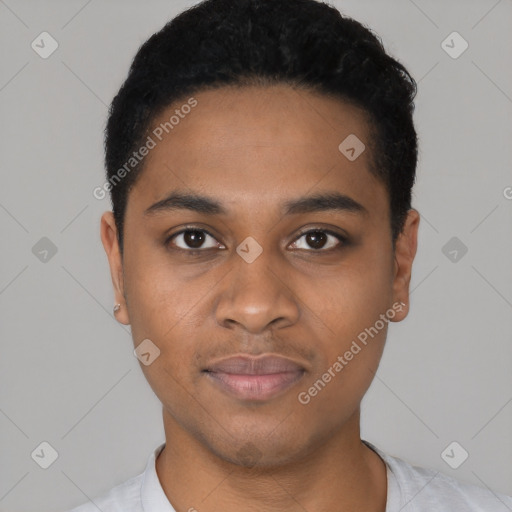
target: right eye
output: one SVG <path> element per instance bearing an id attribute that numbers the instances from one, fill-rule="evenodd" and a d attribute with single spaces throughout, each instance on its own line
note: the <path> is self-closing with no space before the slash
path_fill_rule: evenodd
<path id="1" fill-rule="evenodd" d="M 203 229 L 191 228 L 186 228 L 170 236 L 165 243 L 167 247 L 170 244 L 175 246 L 179 249 L 188 252 L 196 252 L 214 248 L 216 247 L 223 248 L 223 246 L 219 247 L 219 242 L 215 243 L 215 238 L 210 233 Z M 214 241 L 213 243 L 207 239 Z M 208 244 L 205 246 L 205 242 Z"/>

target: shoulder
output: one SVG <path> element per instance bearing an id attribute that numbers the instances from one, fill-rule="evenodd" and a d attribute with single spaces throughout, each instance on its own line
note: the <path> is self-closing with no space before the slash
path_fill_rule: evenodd
<path id="1" fill-rule="evenodd" d="M 468 512 L 512 512 L 512 497 L 493 491 L 489 488 L 460 481 L 439 471 L 429 468 L 414 466 L 399 458 L 384 454 L 384 459 L 395 476 L 401 497 L 403 512 L 419 512 L 435 510 L 437 512 L 450 512 L 457 510 Z"/>
<path id="2" fill-rule="evenodd" d="M 103 512 L 143 512 L 141 501 L 140 491 L 143 478 L 143 474 L 135 476 L 84 504 L 66 512 L 98 512 L 99 509 Z"/>

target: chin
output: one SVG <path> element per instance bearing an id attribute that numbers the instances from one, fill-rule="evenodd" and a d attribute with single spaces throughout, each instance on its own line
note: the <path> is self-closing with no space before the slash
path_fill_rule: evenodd
<path id="1" fill-rule="evenodd" d="M 223 440 L 207 440 L 208 450 L 215 454 L 218 458 L 235 465 L 247 468 L 260 469 L 283 466 L 292 463 L 304 456 L 308 451 L 307 446 L 302 446 L 295 431 L 294 435 L 283 431 L 277 435 L 272 435 L 272 428 L 264 432 L 256 432 L 252 430 L 245 430 L 245 434 L 234 435 L 229 437 L 223 436 Z"/>

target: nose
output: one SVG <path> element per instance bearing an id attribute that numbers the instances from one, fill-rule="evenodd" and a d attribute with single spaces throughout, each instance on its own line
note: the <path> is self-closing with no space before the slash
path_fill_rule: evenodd
<path id="1" fill-rule="evenodd" d="M 276 258 L 272 259 L 268 252 L 264 251 L 253 263 L 247 263 L 235 253 L 233 267 L 227 276 L 216 305 L 216 318 L 219 325 L 231 329 L 237 326 L 253 334 L 260 334 L 272 327 L 276 329 L 294 325 L 300 316 L 299 303 L 287 278 L 287 273 L 285 269 L 277 265 Z"/>

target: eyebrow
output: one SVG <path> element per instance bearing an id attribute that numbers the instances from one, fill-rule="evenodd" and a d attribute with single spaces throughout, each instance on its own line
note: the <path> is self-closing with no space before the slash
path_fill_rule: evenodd
<path id="1" fill-rule="evenodd" d="M 347 195 L 335 192 L 329 193 L 321 193 L 296 199 L 289 200 L 283 203 L 282 209 L 283 215 L 290 215 L 317 212 L 330 211 L 334 211 L 358 214 L 365 216 L 369 214 L 368 210 L 361 204 Z M 221 202 L 211 197 L 194 194 L 179 192 L 174 192 L 165 198 L 153 204 L 144 211 L 144 215 L 147 216 L 179 210 L 189 210 L 208 215 L 227 215 L 228 211 L 224 207 Z"/>

